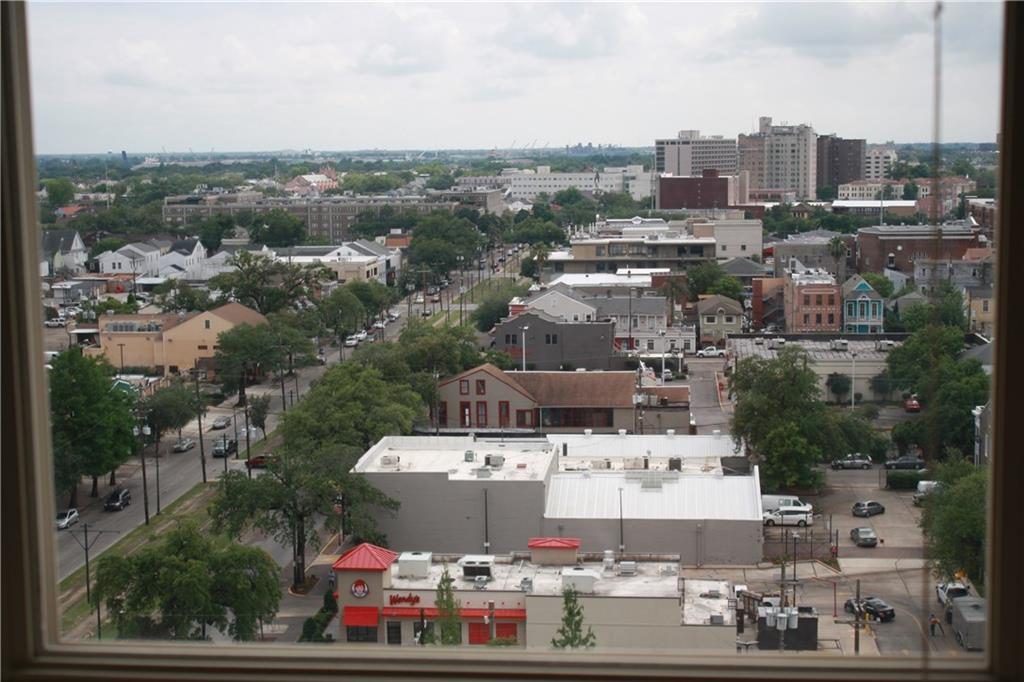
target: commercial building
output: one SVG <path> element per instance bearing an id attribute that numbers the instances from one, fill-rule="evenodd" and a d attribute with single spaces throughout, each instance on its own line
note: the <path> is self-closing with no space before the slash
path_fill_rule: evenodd
<path id="1" fill-rule="evenodd" d="M 979 226 L 988 230 L 993 229 L 996 223 L 997 203 L 995 199 L 987 198 L 967 197 L 967 214 L 974 219 Z"/>
<path id="2" fill-rule="evenodd" d="M 685 177 L 662 175 L 658 177 L 656 196 L 656 206 L 658 210 L 697 209 L 718 209 L 749 203 L 749 174 L 745 172 L 734 175 L 725 176 L 713 169 L 703 170 L 702 176 L 692 177 Z"/>
<path id="3" fill-rule="evenodd" d="M 632 371 L 570 372 L 544 371 L 506 372 L 488 363 L 447 379 L 438 385 L 437 415 L 431 417 L 436 429 L 480 432 L 517 430 L 540 433 L 578 432 L 585 427 L 595 433 L 613 433 L 623 429 L 633 433 L 639 429 L 638 421 L 642 410 L 646 432 L 664 433 L 668 428 L 685 432 L 689 425 L 689 388 L 682 384 L 672 384 L 659 393 L 653 393 L 653 386 L 637 386 L 637 373 Z M 641 403 L 634 402 L 634 395 L 641 395 Z"/>
<path id="4" fill-rule="evenodd" d="M 586 626 L 595 634 L 595 650 L 630 648 L 730 652 L 735 645 L 736 615 L 733 586 L 725 581 L 682 578 L 676 561 L 625 561 L 612 553 L 607 559 L 585 562 L 578 537 L 532 537 L 514 554 L 437 555 L 427 550 L 396 552 L 365 543 L 345 552 L 331 567 L 338 579 L 339 642 L 396 646 L 417 646 L 438 636 L 440 614 L 437 602 L 437 589 L 447 570 L 457 608 L 452 614 L 459 625 L 458 641 L 466 647 L 483 646 L 493 642 L 517 648 L 549 649 L 562 622 L 563 590 L 573 588 L 586 615 Z"/>
<path id="5" fill-rule="evenodd" d="M 901 226 L 884 225 L 860 228 L 857 233 L 857 268 L 859 272 L 881 272 L 887 268 L 909 273 L 914 271 L 914 263 L 918 260 L 961 260 L 968 249 L 980 246 L 978 229 L 966 223 L 961 222 L 941 225 Z"/>
<path id="6" fill-rule="evenodd" d="M 890 352 L 901 345 L 907 335 L 886 333 L 876 336 L 869 340 L 836 336 L 773 335 L 769 337 L 760 337 L 754 334 L 731 336 L 727 342 L 728 356 L 733 366 L 747 357 L 774 359 L 783 348 L 796 346 L 805 351 L 810 359 L 809 366 L 817 376 L 822 397 L 829 398 L 830 393 L 826 383 L 830 374 L 837 373 L 852 377 L 852 392 L 861 394 L 863 400 L 875 401 L 892 399 L 893 395 L 875 392 L 870 381 L 887 368 L 886 360 Z"/>
<path id="7" fill-rule="evenodd" d="M 857 180 L 838 185 L 836 199 L 841 200 L 873 200 L 877 209 L 879 199 L 894 200 L 903 200 L 905 191 L 905 184 L 899 180 L 881 179 Z"/>
<path id="8" fill-rule="evenodd" d="M 81 326 L 71 331 L 77 345 L 81 346 L 86 356 L 103 356 L 115 367 L 138 367 L 153 368 L 159 375 L 188 375 L 189 370 L 197 367 L 206 371 L 211 378 L 216 372 L 215 356 L 220 334 L 243 324 L 254 325 L 266 324 L 267 320 L 262 314 L 238 303 L 228 303 L 213 310 L 183 315 L 167 314 L 101 315 L 95 328 Z"/>
<path id="9" fill-rule="evenodd" d="M 716 247 L 715 252 L 716 257 L 720 262 L 737 257 L 742 257 L 760 256 L 763 249 L 763 222 L 759 219 L 741 219 L 731 220 L 722 219 L 710 221 L 692 220 L 688 221 L 692 235 L 698 238 L 714 238 Z"/>
<path id="10" fill-rule="evenodd" d="M 652 173 L 644 169 L 642 165 L 631 165 L 624 167 L 607 167 L 601 171 L 571 172 L 552 172 L 549 166 L 538 166 L 535 171 L 522 172 L 510 176 L 509 193 L 510 198 L 531 200 L 542 193 L 552 195 L 557 192 L 572 188 L 588 193 L 605 192 L 628 193 L 635 200 L 649 199 L 653 191 L 653 182 Z"/>
<path id="11" fill-rule="evenodd" d="M 926 293 L 942 284 L 947 283 L 957 290 L 967 287 L 992 287 L 995 276 L 995 264 L 993 251 L 987 248 L 972 248 L 967 250 L 961 260 L 944 260 L 936 261 L 926 258 L 915 260 L 913 270 L 913 280 L 921 293 Z"/>
<path id="12" fill-rule="evenodd" d="M 774 260 L 773 265 L 775 277 L 783 277 L 787 269 L 792 269 L 794 259 L 807 268 L 824 270 L 836 277 L 837 281 L 845 281 L 848 273 L 854 270 L 854 255 L 856 244 L 854 235 L 819 229 L 790 235 L 783 241 L 773 242 L 772 247 Z M 837 260 L 832 254 L 829 246 L 832 240 L 838 237 L 846 246 L 846 254 Z"/>
<path id="13" fill-rule="evenodd" d="M 842 285 L 843 303 L 843 329 L 845 333 L 868 334 L 875 334 L 884 332 L 884 318 L 885 302 L 881 295 L 865 280 L 859 275 L 854 274 Z"/>
<path id="14" fill-rule="evenodd" d="M 168 197 L 162 207 L 162 217 L 165 224 L 178 227 L 216 215 L 246 216 L 262 214 L 274 210 L 282 210 L 302 220 L 310 236 L 325 240 L 332 245 L 351 239 L 351 227 L 361 213 L 377 215 L 385 208 L 398 213 L 410 212 L 423 215 L 436 211 L 452 212 L 460 205 L 454 202 L 420 196 L 394 196 L 354 197 L 336 196 L 320 198 L 266 199 L 242 198 L 230 201 L 219 195 L 211 196 Z M 260 193 L 248 193 L 261 197 Z"/>
<path id="15" fill-rule="evenodd" d="M 829 332 L 837 332 L 841 329 L 842 319 L 842 293 L 833 276 L 825 270 L 806 267 L 798 261 L 791 261 L 791 267 L 786 270 L 784 290 L 785 333 Z"/>
<path id="16" fill-rule="evenodd" d="M 493 329 L 493 347 L 509 354 L 517 366 L 521 366 L 525 355 L 526 369 L 549 370 L 576 369 L 609 369 L 614 351 L 614 323 L 610 321 L 566 322 L 540 311 L 527 310 L 519 315 L 502 320 Z"/>
<path id="17" fill-rule="evenodd" d="M 977 333 L 988 338 L 992 338 L 995 328 L 995 308 L 994 291 L 991 286 L 969 286 L 962 289 L 965 307 L 967 311 L 968 325 L 969 330 Z"/>
<path id="18" fill-rule="evenodd" d="M 830 133 L 830 135 L 820 135 L 817 140 L 817 178 L 816 183 L 818 187 L 836 187 L 862 178 L 866 148 L 866 139 L 845 139 Z"/>
<path id="19" fill-rule="evenodd" d="M 672 272 L 685 271 L 688 266 L 716 258 L 716 241 L 714 237 L 696 237 L 681 231 L 661 227 L 653 228 L 640 227 L 635 229 L 627 228 L 618 236 L 576 238 L 570 241 L 569 253 L 549 259 L 555 272 L 568 274 L 617 272 L 622 269 L 667 269 Z"/>
<path id="20" fill-rule="evenodd" d="M 676 138 L 655 140 L 655 172 L 681 176 L 701 177 L 705 171 L 714 170 L 723 176 L 735 176 L 738 170 L 738 157 L 736 140 L 719 136 L 701 136 L 699 130 L 680 130 Z"/>
<path id="21" fill-rule="evenodd" d="M 831 208 L 833 213 L 863 216 L 878 216 L 880 220 L 886 215 L 910 217 L 914 216 L 921 211 L 920 201 L 911 200 L 891 199 L 881 200 L 875 199 L 873 200 L 837 200 L 832 203 Z"/>
<path id="22" fill-rule="evenodd" d="M 866 180 L 878 180 L 890 177 L 893 168 L 898 160 L 898 156 L 893 145 L 868 145 L 865 151 L 864 165 L 861 177 Z"/>
<path id="23" fill-rule="evenodd" d="M 743 307 L 741 303 L 727 297 L 719 295 L 702 297 L 698 302 L 697 307 L 700 324 L 700 333 L 701 343 L 715 345 L 725 341 L 728 335 L 743 331 Z"/>
<path id="24" fill-rule="evenodd" d="M 772 125 L 772 117 L 759 117 L 759 131 L 750 135 L 738 135 L 739 171 L 749 171 L 751 189 L 793 193 L 797 199 L 816 199 L 817 163 L 817 136 L 811 126 L 803 124 L 797 125 Z"/>
<path id="25" fill-rule="evenodd" d="M 578 537 L 581 551 L 599 553 L 609 549 L 628 554 L 674 554 L 686 565 L 757 563 L 762 558 L 763 526 L 758 473 L 735 475 L 727 473 L 737 453 L 729 436 L 649 435 L 603 435 L 584 433 L 523 439 L 439 436 L 385 437 L 368 450 L 352 470 L 389 497 L 403 502 L 393 514 L 380 514 L 376 522 L 392 548 L 403 552 L 425 547 L 444 553 L 506 553 L 521 550 L 533 536 Z"/>

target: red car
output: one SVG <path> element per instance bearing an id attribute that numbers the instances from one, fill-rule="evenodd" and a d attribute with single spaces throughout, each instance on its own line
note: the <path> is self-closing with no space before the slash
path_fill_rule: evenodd
<path id="1" fill-rule="evenodd" d="M 911 396 L 905 401 L 904 406 L 905 412 L 909 413 L 913 413 L 920 412 L 921 406 L 916 396 Z"/>
<path id="2" fill-rule="evenodd" d="M 266 468 L 270 462 L 276 460 L 275 456 L 271 454 L 267 454 L 265 455 L 256 455 L 245 461 L 248 468 Z"/>

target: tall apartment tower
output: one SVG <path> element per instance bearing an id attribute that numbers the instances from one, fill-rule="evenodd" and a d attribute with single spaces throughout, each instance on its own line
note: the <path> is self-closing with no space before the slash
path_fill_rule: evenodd
<path id="1" fill-rule="evenodd" d="M 685 177 L 702 177 L 705 170 L 717 170 L 720 176 L 736 175 L 738 168 L 736 139 L 727 139 L 720 136 L 701 136 L 699 130 L 681 130 L 676 138 L 668 139 L 659 139 L 655 141 L 656 152 L 655 167 L 656 173 L 664 173 Z"/>
<path id="2" fill-rule="evenodd" d="M 869 180 L 881 180 L 887 178 L 892 168 L 898 160 L 897 152 L 891 144 L 884 145 L 871 145 L 866 149 L 862 175 L 862 179 Z"/>
<path id="3" fill-rule="evenodd" d="M 866 147 L 866 139 L 846 139 L 833 135 L 820 135 L 817 140 L 817 187 L 832 187 L 837 188 L 839 185 L 862 179 Z"/>
<path id="4" fill-rule="evenodd" d="M 759 132 L 749 135 L 738 135 L 739 168 L 750 172 L 750 190 L 767 190 L 795 193 L 797 199 L 812 199 L 816 197 L 817 166 L 817 136 L 811 125 L 772 125 L 772 117 L 759 117 Z"/>

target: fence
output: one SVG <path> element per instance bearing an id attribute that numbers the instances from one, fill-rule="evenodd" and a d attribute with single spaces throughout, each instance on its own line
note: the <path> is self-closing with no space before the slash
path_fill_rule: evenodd
<path id="1" fill-rule="evenodd" d="M 827 518 L 824 527 L 785 528 L 779 527 L 765 527 L 763 551 L 765 559 L 770 560 L 808 560 L 816 559 L 827 560 L 834 556 L 833 548 L 838 546 L 837 534 L 828 529 Z"/>

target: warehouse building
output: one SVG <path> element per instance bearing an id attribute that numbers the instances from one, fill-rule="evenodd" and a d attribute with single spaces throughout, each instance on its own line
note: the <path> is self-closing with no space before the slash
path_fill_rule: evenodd
<path id="1" fill-rule="evenodd" d="M 391 547 L 403 551 L 428 547 L 442 553 L 506 553 L 522 549 L 530 537 L 570 535 L 581 539 L 582 552 L 595 553 L 612 550 L 627 554 L 676 554 L 685 565 L 758 563 L 762 557 L 762 515 L 757 468 L 746 474 L 733 474 L 736 456 L 731 438 L 722 435 L 700 436 L 678 435 L 670 431 L 663 435 L 600 435 L 589 433 L 516 440 L 483 439 L 472 436 L 385 437 L 364 454 L 353 469 L 402 506 L 395 512 L 379 514 L 378 525 Z"/>

